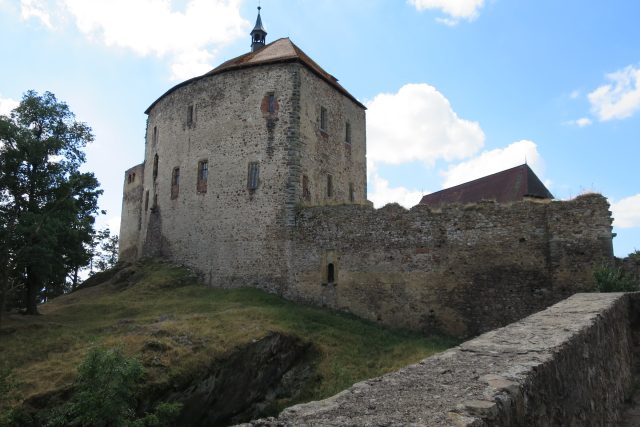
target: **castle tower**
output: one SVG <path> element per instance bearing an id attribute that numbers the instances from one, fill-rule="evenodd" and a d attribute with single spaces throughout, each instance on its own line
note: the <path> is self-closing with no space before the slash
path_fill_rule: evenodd
<path id="1" fill-rule="evenodd" d="M 266 35 L 258 14 L 251 52 L 225 62 L 206 74 L 176 85 L 151 104 L 148 114 L 144 163 L 129 170 L 125 177 L 119 253 L 124 261 L 159 255 L 198 269 L 212 286 L 256 286 L 270 291 L 284 292 L 289 279 L 289 237 L 300 206 L 366 204 L 365 107 L 287 37 L 258 48 Z"/>
<path id="2" fill-rule="evenodd" d="M 254 52 L 261 48 L 265 46 L 266 42 L 266 37 L 267 33 L 263 26 L 260 13 L 262 7 L 258 6 L 258 14 L 255 26 L 254 27 L 250 34 L 252 39 L 252 43 L 251 48 L 252 52 Z"/>

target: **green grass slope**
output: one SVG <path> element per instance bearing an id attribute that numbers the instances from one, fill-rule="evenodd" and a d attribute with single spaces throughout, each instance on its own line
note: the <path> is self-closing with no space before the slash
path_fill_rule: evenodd
<path id="1" fill-rule="evenodd" d="M 159 261 L 149 261 L 126 268 L 105 282 L 56 299 L 40 307 L 42 316 L 11 315 L 4 323 L 0 336 L 0 364 L 11 369 L 19 382 L 22 399 L 45 395 L 68 387 L 73 383 L 78 365 L 90 349 L 97 346 L 121 348 L 126 355 L 138 358 L 145 365 L 147 386 L 162 385 L 194 374 L 234 349 L 261 338 L 273 331 L 294 335 L 312 343 L 320 352 L 315 368 L 319 378 L 304 395 L 304 400 L 322 399 L 341 391 L 355 382 L 394 370 L 452 346 L 455 342 L 440 337 L 425 338 L 414 333 L 388 329 L 354 317 L 319 308 L 297 305 L 276 296 L 253 289 L 220 290 L 204 287 L 189 270 Z M 298 402 L 281 402 L 286 405 Z"/>

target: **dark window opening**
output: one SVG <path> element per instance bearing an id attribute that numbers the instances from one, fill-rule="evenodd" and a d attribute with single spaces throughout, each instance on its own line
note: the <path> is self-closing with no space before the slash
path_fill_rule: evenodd
<path id="1" fill-rule="evenodd" d="M 158 206 L 158 195 L 159 194 L 155 193 L 153 199 L 152 211 L 153 211 L 157 210 Z"/>
<path id="2" fill-rule="evenodd" d="M 266 96 L 268 96 L 268 112 L 271 113 L 275 113 L 276 109 L 276 102 L 275 95 L 274 93 L 270 93 Z"/>
<path id="3" fill-rule="evenodd" d="M 145 194 L 145 211 L 149 209 L 149 190 L 147 190 Z"/>
<path id="4" fill-rule="evenodd" d="M 255 190 L 258 188 L 259 180 L 259 166 L 258 162 L 250 162 L 248 166 L 248 171 L 247 188 L 250 190 Z"/>
<path id="5" fill-rule="evenodd" d="M 187 108 L 187 123 L 188 125 L 192 125 L 194 122 L 194 107 L 193 105 L 189 105 Z"/>
<path id="6" fill-rule="evenodd" d="M 305 200 L 309 201 L 311 197 L 309 186 L 309 181 L 308 176 L 304 175 L 303 174 L 302 183 L 302 190 L 304 200 Z"/>
<path id="7" fill-rule="evenodd" d="M 207 190 L 208 172 L 208 160 L 201 160 L 198 164 L 197 191 L 204 194 Z"/>
<path id="8" fill-rule="evenodd" d="M 351 125 L 348 121 L 346 124 L 345 137 L 345 142 L 349 144 L 351 144 Z"/>
<path id="9" fill-rule="evenodd" d="M 330 285 L 331 284 L 335 282 L 335 268 L 333 263 L 329 263 L 327 267 L 327 281 Z"/>
<path id="10" fill-rule="evenodd" d="M 333 196 L 333 184 L 332 175 L 327 175 L 327 191 L 326 193 L 328 198 L 334 197 Z"/>
<path id="11" fill-rule="evenodd" d="M 156 154 L 154 155 L 153 168 L 153 179 L 154 181 L 157 179 L 158 173 L 158 169 L 159 159 L 158 154 Z"/>
<path id="12" fill-rule="evenodd" d="M 354 202 L 355 198 L 354 190 L 354 186 L 353 183 L 349 183 L 349 200 L 350 202 Z"/>
<path id="13" fill-rule="evenodd" d="M 327 131 L 327 121 L 328 117 L 326 108 L 322 107 L 321 106 L 320 115 L 320 129 L 324 131 Z"/>
<path id="14" fill-rule="evenodd" d="M 154 126 L 153 130 L 152 141 L 153 144 L 156 145 L 158 140 L 158 133 L 157 126 Z"/>
<path id="15" fill-rule="evenodd" d="M 175 167 L 173 170 L 171 184 L 171 199 L 175 199 L 178 197 L 179 191 L 180 170 L 179 167 Z"/>

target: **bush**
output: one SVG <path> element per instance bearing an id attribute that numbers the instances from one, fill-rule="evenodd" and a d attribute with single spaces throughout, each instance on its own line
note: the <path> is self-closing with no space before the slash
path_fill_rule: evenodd
<path id="1" fill-rule="evenodd" d="M 598 291 L 603 292 L 629 292 L 638 291 L 639 287 L 638 282 L 631 277 L 627 276 L 621 268 L 616 268 L 606 265 L 600 265 L 594 272 L 594 276 L 596 280 Z"/>
<path id="2" fill-rule="evenodd" d="M 73 398 L 67 404 L 55 411 L 48 424 L 49 427 L 68 426 L 88 426 L 103 427 L 112 426 L 135 427 L 156 427 L 169 426 L 179 413 L 182 405 L 164 403 L 157 406 L 155 413 L 147 414 L 141 418 L 136 418 L 136 389 L 144 375 L 144 370 L 140 362 L 133 358 L 127 358 L 118 350 L 93 349 L 79 367 Z"/>
<path id="3" fill-rule="evenodd" d="M 8 426 L 11 425 L 14 413 L 12 406 L 14 402 L 13 402 L 17 397 L 16 391 L 17 387 L 11 372 L 8 368 L 0 368 L 0 427 Z"/>

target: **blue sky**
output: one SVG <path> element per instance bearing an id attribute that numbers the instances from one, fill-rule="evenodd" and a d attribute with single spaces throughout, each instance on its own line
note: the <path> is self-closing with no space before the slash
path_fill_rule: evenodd
<path id="1" fill-rule="evenodd" d="M 418 202 L 421 195 L 523 163 L 525 159 L 558 199 L 568 199 L 592 190 L 608 196 L 615 219 L 614 249 L 618 257 L 640 248 L 640 81 L 640 2 L 623 0 L 317 0 L 262 0 L 263 20 L 268 32 L 267 42 L 288 36 L 368 107 L 368 160 L 369 198 L 378 206 L 395 200 L 408 207 Z M 0 113 L 7 113 L 27 89 L 53 92 L 94 129 L 96 140 L 88 149 L 87 169 L 95 171 L 105 191 L 100 204 L 109 212 L 101 220 L 117 232 L 124 170 L 142 161 L 146 118 L 143 111 L 170 87 L 249 50 L 249 33 L 255 21 L 257 1 L 235 0 L 0 0 Z"/>

